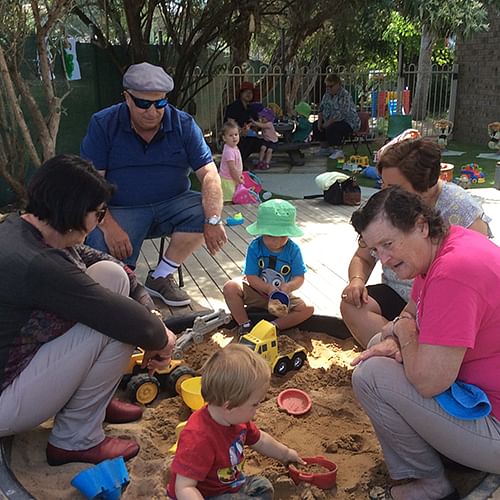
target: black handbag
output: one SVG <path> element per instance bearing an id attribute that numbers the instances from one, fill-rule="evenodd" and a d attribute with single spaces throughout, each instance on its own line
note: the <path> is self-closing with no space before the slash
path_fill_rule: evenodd
<path id="1" fill-rule="evenodd" d="M 324 191 L 324 200 L 329 203 L 335 205 L 344 204 L 353 206 L 361 204 L 361 189 L 357 182 L 355 177 L 350 177 L 341 182 L 337 181 L 326 191 Z"/>

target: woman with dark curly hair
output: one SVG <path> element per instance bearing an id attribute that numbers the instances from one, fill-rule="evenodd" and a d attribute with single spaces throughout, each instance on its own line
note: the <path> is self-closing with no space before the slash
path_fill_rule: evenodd
<path id="1" fill-rule="evenodd" d="M 138 406 L 120 402 L 112 398 L 136 345 L 145 349 L 144 365 L 152 370 L 168 365 L 176 337 L 153 312 L 157 312 L 151 299 L 130 269 L 108 255 L 83 245 L 84 239 L 106 215 L 106 202 L 111 198 L 112 188 L 90 163 L 76 156 L 62 155 L 48 160 L 36 172 L 29 183 L 27 208 L 25 214 L 9 216 L 0 226 L 0 409 L 0 437 L 28 431 L 53 416 L 54 424 L 49 437 L 46 453 L 49 465 L 60 465 L 71 462 L 95 463 L 120 456 L 129 459 L 138 454 L 139 446 L 135 440 L 105 437 L 102 425 L 103 421 L 121 423 L 139 419 L 143 412 Z"/>
<path id="2" fill-rule="evenodd" d="M 386 497 L 398 500 L 412 500 L 459 499 L 458 495 L 446 477 L 440 455 L 471 468 L 496 474 L 500 472 L 500 294 L 491 292 L 500 289 L 500 248 L 479 233 L 459 226 L 450 226 L 420 196 L 393 186 L 376 194 L 352 215 L 351 222 L 359 236 L 360 245 L 375 255 L 400 278 L 414 280 L 410 300 L 400 314 L 370 341 L 368 348 L 352 362 L 357 366 L 352 375 L 353 392 L 371 420 L 381 445 L 390 475 L 394 480 L 412 479 L 409 483 L 393 486 Z"/>
<path id="3" fill-rule="evenodd" d="M 405 139 L 413 136 L 405 132 L 387 145 L 379 156 L 378 169 L 383 181 L 384 187 L 399 186 L 408 191 L 418 194 L 429 207 L 436 209 L 448 223 L 469 228 L 489 236 L 488 218 L 481 207 L 467 191 L 452 183 L 448 183 L 440 179 L 441 159 L 441 150 L 435 142 L 429 139 Z M 366 285 L 376 264 L 377 260 L 366 248 L 358 247 L 350 262 L 348 271 L 349 281 L 342 293 L 341 314 L 353 337 L 365 348 L 369 341 L 389 321 L 395 318 L 404 307 L 408 300 L 412 282 L 401 278 L 389 268 L 383 265 L 382 284 Z"/>

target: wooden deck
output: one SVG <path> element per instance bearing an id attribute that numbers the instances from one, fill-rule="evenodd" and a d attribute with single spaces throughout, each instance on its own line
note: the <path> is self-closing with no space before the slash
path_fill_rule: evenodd
<path id="1" fill-rule="evenodd" d="M 298 223 L 305 233 L 304 237 L 294 239 L 301 247 L 308 270 L 305 283 L 298 292 L 305 300 L 315 306 L 315 314 L 340 318 L 340 295 L 347 282 L 348 265 L 357 245 L 355 232 L 348 222 L 355 208 L 341 205 L 335 206 L 327 204 L 322 199 L 302 200 L 291 201 L 296 206 Z M 243 225 L 226 227 L 229 241 L 216 256 L 211 256 L 204 246 L 194 253 L 183 265 L 185 288 L 193 300 L 189 307 L 175 308 L 168 308 L 160 301 L 156 302 L 167 317 L 192 315 L 195 310 L 226 308 L 222 293 L 222 287 L 227 280 L 241 275 L 246 249 L 252 238 L 244 228 L 256 220 L 257 207 L 252 205 L 226 205 L 224 209 L 223 219 L 238 212 L 243 214 L 245 221 Z M 498 245 L 500 240 L 500 191 L 491 188 L 474 190 L 472 194 L 481 202 L 486 213 L 493 219 L 490 226 L 495 236 L 493 240 Z M 155 267 L 158 257 L 159 240 L 149 240 L 143 245 L 142 256 L 138 262 L 137 273 L 140 279 L 144 281 L 149 270 Z M 378 266 L 371 275 L 369 284 L 379 282 L 381 270 Z M 362 196 L 365 201 L 375 190 L 362 188 Z"/>
<path id="2" fill-rule="evenodd" d="M 293 239 L 300 245 L 308 270 L 305 283 L 297 293 L 314 306 L 316 314 L 327 316 L 340 316 L 339 310 L 340 294 L 346 284 L 348 264 L 356 247 L 356 234 L 348 222 L 354 207 L 328 205 L 321 198 L 312 200 L 294 200 L 292 204 L 296 205 L 298 223 L 305 233 L 303 237 Z M 161 301 L 157 302 L 167 316 L 189 315 L 196 310 L 226 308 L 222 292 L 223 285 L 227 280 L 241 275 L 247 246 L 253 237 L 246 232 L 245 227 L 256 220 L 257 205 L 226 205 L 224 209 L 223 217 L 233 216 L 237 211 L 243 214 L 245 224 L 234 226 L 225 226 L 229 241 L 217 255 L 212 257 L 204 246 L 194 253 L 183 265 L 185 288 L 193 300 L 191 307 L 168 308 Z M 148 240 L 143 246 L 142 255 L 136 270 L 140 279 L 144 280 L 149 269 L 154 268 L 158 257 L 159 240 Z M 378 279 L 379 273 L 374 273 Z"/>

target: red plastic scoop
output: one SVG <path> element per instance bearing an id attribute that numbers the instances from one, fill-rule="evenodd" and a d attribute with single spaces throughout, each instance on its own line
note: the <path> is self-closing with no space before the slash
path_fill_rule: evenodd
<path id="1" fill-rule="evenodd" d="M 327 471 L 323 473 L 309 473 L 299 470 L 293 465 L 289 464 L 289 475 L 297 486 L 301 481 L 312 484 L 322 489 L 329 489 L 336 485 L 337 468 L 336 464 L 322 456 L 314 456 L 312 457 L 301 457 L 308 464 L 316 464 L 324 467 Z"/>

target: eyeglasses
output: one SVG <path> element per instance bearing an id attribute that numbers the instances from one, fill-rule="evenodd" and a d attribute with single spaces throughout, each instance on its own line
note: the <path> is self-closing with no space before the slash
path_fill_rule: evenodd
<path id="1" fill-rule="evenodd" d="M 135 96 L 129 92 L 126 93 L 131 97 L 133 101 L 135 106 L 141 109 L 145 110 L 149 109 L 153 104 L 156 109 L 161 109 L 165 108 L 168 103 L 168 99 L 166 97 L 161 99 L 156 100 L 152 100 L 142 99 Z"/>
<path id="2" fill-rule="evenodd" d="M 97 222 L 100 223 L 101 223 L 105 216 L 109 207 L 105 206 L 104 207 L 100 209 L 96 209 L 95 211 L 97 218 Z"/>

